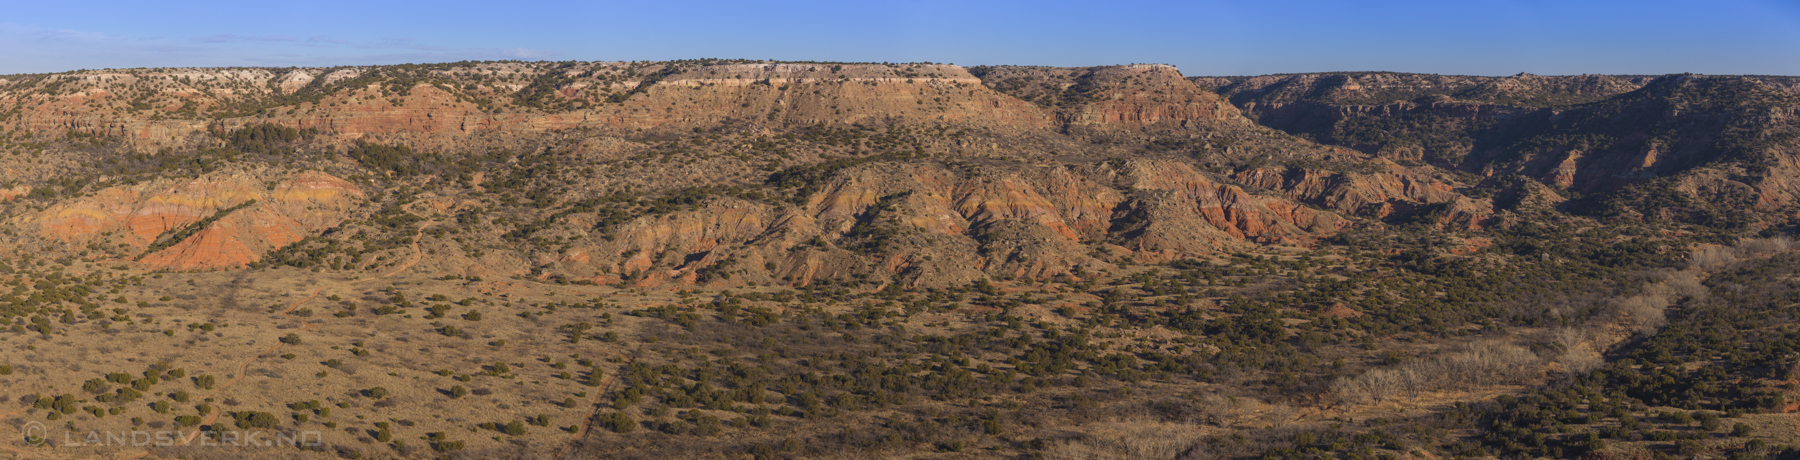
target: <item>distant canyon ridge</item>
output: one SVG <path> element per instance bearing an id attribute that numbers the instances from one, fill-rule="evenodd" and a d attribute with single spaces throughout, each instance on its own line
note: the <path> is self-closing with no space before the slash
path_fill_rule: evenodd
<path id="1" fill-rule="evenodd" d="M 0 77 L 0 197 L 7 199 L 5 251 L 171 270 L 232 270 L 280 265 L 366 271 L 389 265 L 417 234 L 426 259 L 413 268 L 445 276 L 532 279 L 637 286 L 803 284 L 835 280 L 926 286 L 957 285 L 993 278 L 1032 280 L 1087 277 L 1119 266 L 1252 251 L 1306 251 L 1378 230 L 1413 229 L 1441 236 L 1446 253 L 1480 250 L 1484 229 L 1538 223 L 1668 222 L 1676 231 L 1753 233 L 1792 226 L 1800 196 L 1796 77 L 1673 75 L 1472 77 L 1373 72 L 1189 78 L 1170 65 L 1053 67 L 694 60 L 662 62 L 494 62 L 318 68 L 178 68 L 99 70 Z"/>

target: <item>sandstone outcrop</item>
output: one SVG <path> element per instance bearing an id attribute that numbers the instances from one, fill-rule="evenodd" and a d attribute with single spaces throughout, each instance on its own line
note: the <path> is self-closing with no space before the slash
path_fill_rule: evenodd
<path id="1" fill-rule="evenodd" d="M 413 155 L 439 157 L 428 175 L 475 156 L 571 152 L 563 190 L 535 210 L 520 210 L 513 222 L 544 218 L 569 244 L 552 251 L 510 228 L 491 228 L 491 237 L 507 234 L 513 250 L 443 255 L 418 267 L 476 276 L 529 275 L 606 283 L 808 283 L 829 278 L 939 285 L 1002 277 L 1041 279 L 1092 274 L 1123 262 L 1162 262 L 1272 245 L 1309 246 L 1364 219 L 1424 219 L 1443 229 L 1479 230 L 1492 215 L 1493 201 L 1464 197 L 1438 173 L 1311 142 L 1258 126 L 1228 100 L 1161 64 L 1085 68 L 963 67 L 938 64 L 832 64 L 702 60 L 653 63 L 495 63 L 288 69 L 174 69 L 72 72 L 5 83 L 0 104 L 24 104 L 10 122 L 35 138 L 114 140 L 140 154 L 219 148 L 233 128 L 272 125 L 300 129 L 308 139 L 291 147 L 327 153 L 312 166 L 342 175 L 401 177 L 335 154 L 360 144 L 406 146 Z M 326 173 L 275 170 L 107 187 L 38 212 L 35 225 L 65 247 L 121 246 L 140 265 L 176 269 L 231 268 L 258 262 L 264 254 L 372 210 L 359 189 Z M 654 194 L 713 184 L 760 188 L 771 172 L 841 160 L 856 165 L 831 170 L 787 200 L 726 198 L 620 220 L 587 212 L 548 213 L 562 205 L 622 190 Z M 464 170 L 456 181 L 478 194 L 505 177 L 497 170 Z M 444 197 L 434 211 L 444 215 L 490 206 L 493 199 Z M 231 208 L 202 227 L 188 227 Z"/>
<path id="2" fill-rule="evenodd" d="M 988 66 L 975 69 L 984 84 L 996 90 L 1036 104 L 1054 113 L 1056 122 L 1066 130 L 1085 131 L 1103 134 L 1120 130 L 1197 129 L 1227 123 L 1240 123 L 1244 121 L 1236 108 L 1222 98 L 1192 84 L 1173 66 L 1154 64 L 1073 68 L 1009 66 Z"/>
<path id="3" fill-rule="evenodd" d="M 1226 96 L 1259 124 L 1310 137 L 1324 143 L 1343 145 L 1393 160 L 1429 162 L 1444 167 L 1455 167 L 1473 151 L 1470 136 L 1546 107 L 1556 107 L 1594 101 L 1635 90 L 1650 79 L 1599 75 L 1561 76 L 1518 75 L 1507 77 L 1483 77 L 1364 72 L 1358 73 L 1302 74 L 1249 77 L 1195 77 L 1194 82 Z"/>
<path id="4" fill-rule="evenodd" d="M 557 263 L 570 277 L 608 282 L 626 280 L 649 285 L 668 281 L 725 283 L 784 280 L 803 284 L 819 278 L 843 278 L 869 271 L 911 284 L 962 284 L 990 276 L 1044 279 L 1113 267 L 1105 257 L 1095 257 L 1095 245 L 1119 246 L 1133 262 L 1158 262 L 1242 249 L 1259 244 L 1302 245 L 1344 229 L 1351 219 L 1276 195 L 1256 194 L 1208 176 L 1184 161 L 1147 159 L 1113 163 L 956 171 L 931 163 L 876 164 L 845 171 L 796 208 L 779 209 L 760 203 L 726 199 L 701 209 L 639 219 L 604 230 L 609 238 L 586 238 L 602 242 L 568 251 Z"/>
<path id="5" fill-rule="evenodd" d="M 1342 145 L 1402 163 L 1430 165 L 1476 173 L 1492 178 L 1483 185 L 1498 190 L 1494 205 L 1501 208 L 1558 209 L 1635 219 L 1673 219 L 1728 226 L 1765 225 L 1784 220 L 1796 197 L 1790 179 L 1799 149 L 1789 139 L 1795 135 L 1794 114 L 1799 110 L 1792 77 L 1716 77 L 1692 75 L 1657 77 L 1584 75 L 1551 77 L 1524 74 L 1508 77 L 1470 77 L 1383 73 L 1345 73 L 1241 77 L 1195 77 L 1200 86 L 1215 88 L 1260 123 L 1323 142 Z M 1511 181 L 1518 176 L 1548 187 L 1523 187 Z M 1570 197 L 1590 198 L 1563 205 Z"/>
<path id="6" fill-rule="evenodd" d="M 123 255 L 140 266 L 181 270 L 238 268 L 261 259 L 264 253 L 336 225 L 362 205 L 363 193 L 350 183 L 319 172 L 276 173 L 265 171 L 258 173 L 215 174 L 185 181 L 163 180 L 136 185 L 107 187 L 92 196 L 63 202 L 32 217 L 32 222 L 46 237 L 76 247 L 93 245 L 127 249 Z M 232 207 L 251 202 L 193 231 L 186 238 L 151 253 L 142 253 L 160 239 Z"/>
<path id="7" fill-rule="evenodd" d="M 89 71 L 41 76 L 32 80 L 12 82 L 0 90 L 0 104 L 25 104 L 16 121 L 20 128 L 45 135 L 72 131 L 123 138 L 140 151 L 205 144 L 194 136 L 213 126 L 233 127 L 251 123 L 274 123 L 299 129 L 315 128 L 340 143 L 366 138 L 404 141 L 421 149 L 447 149 L 483 135 L 540 135 L 561 130 L 582 129 L 627 133 L 643 129 L 677 130 L 740 123 L 778 127 L 838 123 L 909 121 L 913 123 L 1030 128 L 1048 124 L 1051 116 L 1023 102 L 981 87 L 979 79 L 953 65 L 693 64 L 669 63 L 650 64 L 597 62 L 568 66 L 491 63 L 410 68 L 297 69 L 279 75 L 264 69 L 200 69 Z"/>

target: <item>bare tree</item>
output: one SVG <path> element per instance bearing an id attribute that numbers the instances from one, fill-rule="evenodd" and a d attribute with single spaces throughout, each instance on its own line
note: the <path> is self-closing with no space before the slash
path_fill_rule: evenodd
<path id="1" fill-rule="evenodd" d="M 1671 303 L 1667 296 L 1659 293 L 1638 296 L 1614 300 L 1611 308 L 1620 321 L 1636 331 L 1647 334 L 1655 331 L 1666 323 L 1665 310 Z"/>
<path id="2" fill-rule="evenodd" d="M 1400 364 L 1391 368 L 1374 369 L 1356 377 L 1340 378 L 1330 386 L 1338 397 L 1350 402 L 1385 401 L 1401 397 L 1416 397 L 1424 392 L 1451 389 L 1466 389 L 1491 384 L 1520 383 L 1540 375 L 1544 362 L 1528 350 L 1516 345 L 1494 342 L 1479 342 L 1464 350 Z"/>
<path id="3" fill-rule="evenodd" d="M 1567 372 L 1576 373 L 1587 372 L 1604 364 L 1604 359 L 1587 331 L 1575 328 L 1564 328 L 1551 332 L 1549 342 L 1559 353 L 1557 360 Z"/>
<path id="4" fill-rule="evenodd" d="M 1775 237 L 1771 238 L 1750 238 L 1740 239 L 1735 246 L 1713 246 L 1697 248 L 1690 254 L 1689 267 L 1693 269 L 1708 270 L 1749 258 L 1762 257 L 1789 251 L 1795 248 L 1795 242 L 1789 237 Z"/>

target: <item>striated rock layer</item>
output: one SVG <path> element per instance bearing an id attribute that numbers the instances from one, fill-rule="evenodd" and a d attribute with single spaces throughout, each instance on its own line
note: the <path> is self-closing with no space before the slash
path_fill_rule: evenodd
<path id="1" fill-rule="evenodd" d="M 2 121 L 24 137 L 98 145 L 115 141 L 139 162 L 194 150 L 236 147 L 225 133 L 250 125 L 295 128 L 309 141 L 284 147 L 325 153 L 310 165 L 336 174 L 244 165 L 186 180 L 163 179 L 101 188 L 35 213 L 31 225 L 66 248 L 105 248 L 142 266 L 175 269 L 226 269 L 256 263 L 269 252 L 374 210 L 368 199 L 401 184 L 440 179 L 460 184 L 432 205 L 439 218 L 518 198 L 480 195 L 492 180 L 518 185 L 553 176 L 566 178 L 553 193 L 538 193 L 539 204 L 508 217 L 511 226 L 542 219 L 566 246 L 554 247 L 517 228 L 485 227 L 487 253 L 462 240 L 419 266 L 454 273 L 524 274 L 636 284 L 782 282 L 865 276 L 923 285 L 965 283 L 989 277 L 1081 277 L 1123 262 L 1160 262 L 1275 245 L 1305 247 L 1363 221 L 1428 216 L 1442 229 L 1480 229 L 1493 214 L 1491 201 L 1464 198 L 1440 171 L 1401 165 L 1354 150 L 1327 147 L 1256 125 L 1228 100 L 1163 65 L 1063 68 L 921 64 L 821 64 L 707 60 L 654 63 L 494 63 L 287 69 L 147 69 L 87 71 L 0 80 L 0 105 L 21 108 Z M 715 198 L 673 211 L 618 217 L 558 208 L 620 191 L 667 194 L 698 185 L 728 185 L 778 193 L 761 182 L 772 173 L 836 160 L 856 165 L 830 170 L 786 200 Z M 363 143 L 404 146 L 413 158 L 352 158 L 336 154 Z M 519 176 L 513 169 L 559 149 L 576 153 L 563 164 Z M 529 152 L 483 170 L 445 173 L 463 162 Z M 436 161 L 404 172 L 393 164 Z"/>
<path id="2" fill-rule="evenodd" d="M 33 216 L 33 222 L 45 236 L 75 246 L 96 245 L 128 249 L 139 266 L 180 270 L 238 268 L 261 259 L 264 253 L 336 225 L 364 203 L 364 194 L 352 184 L 320 172 L 281 173 L 264 171 L 259 173 L 216 174 L 185 181 L 163 180 L 131 186 L 108 187 L 91 196 L 61 203 Z M 251 205 L 233 210 L 181 240 L 149 253 L 143 252 L 162 239 L 227 209 L 254 201 Z"/>
<path id="3" fill-rule="evenodd" d="M 797 208 L 781 209 L 761 203 L 730 200 L 692 211 L 635 220 L 610 229 L 608 238 L 570 250 L 557 260 L 555 269 L 572 277 L 610 283 L 629 279 L 641 284 L 713 282 L 731 284 L 730 273 L 765 282 L 774 277 L 801 284 L 823 277 L 845 277 L 864 272 L 890 274 L 909 284 L 960 284 L 990 277 L 1046 278 L 1095 272 L 1121 261 L 1158 262 L 1243 250 L 1261 244 L 1305 246 L 1350 226 L 1355 219 L 1298 201 L 1316 201 L 1350 208 L 1411 200 L 1448 200 L 1458 196 L 1439 185 L 1422 185 L 1400 180 L 1390 196 L 1368 196 L 1347 190 L 1345 184 L 1321 184 L 1292 198 L 1268 192 L 1254 193 L 1178 159 L 1146 159 L 1121 162 L 955 171 L 934 163 L 875 164 L 843 172 Z M 775 267 L 769 278 L 759 277 L 757 267 Z M 1385 176 L 1358 175 L 1345 183 Z"/>

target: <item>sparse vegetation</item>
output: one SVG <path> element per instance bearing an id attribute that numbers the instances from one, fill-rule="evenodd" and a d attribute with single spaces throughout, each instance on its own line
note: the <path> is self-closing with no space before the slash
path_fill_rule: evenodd
<path id="1" fill-rule="evenodd" d="M 1774 117 L 1796 101 L 1764 80 L 1718 77 L 1616 80 L 1597 77 L 1514 77 L 1511 91 L 1473 85 L 1345 88 L 1356 78 L 1456 82 L 1401 74 L 1282 76 L 1253 96 L 1249 80 L 1203 79 L 1237 103 L 1280 101 L 1288 111 L 1335 109 L 1322 125 L 1264 127 L 1211 121 L 1218 99 L 1169 67 L 968 68 L 922 63 L 792 63 L 701 60 L 617 63 L 480 62 L 315 69 L 131 69 L 0 77 L 0 93 L 57 95 L 0 105 L 0 120 L 54 113 L 134 121 L 189 120 L 204 128 L 188 137 L 147 140 L 15 122 L 0 130 L 0 155 L 18 179 L 0 186 L 0 241 L 1 382 L 16 387 L 14 421 L 93 429 L 323 432 L 316 454 L 345 457 L 516 456 L 797 458 L 963 456 L 1022 458 L 1781 457 L 1800 444 L 1777 420 L 1794 399 L 1793 223 L 1784 192 L 1796 134 Z M 353 137 L 311 122 L 386 124 L 363 114 L 420 110 L 464 115 L 466 127 L 432 131 L 384 125 Z M 522 116 L 539 122 L 531 131 L 502 126 Z"/>

